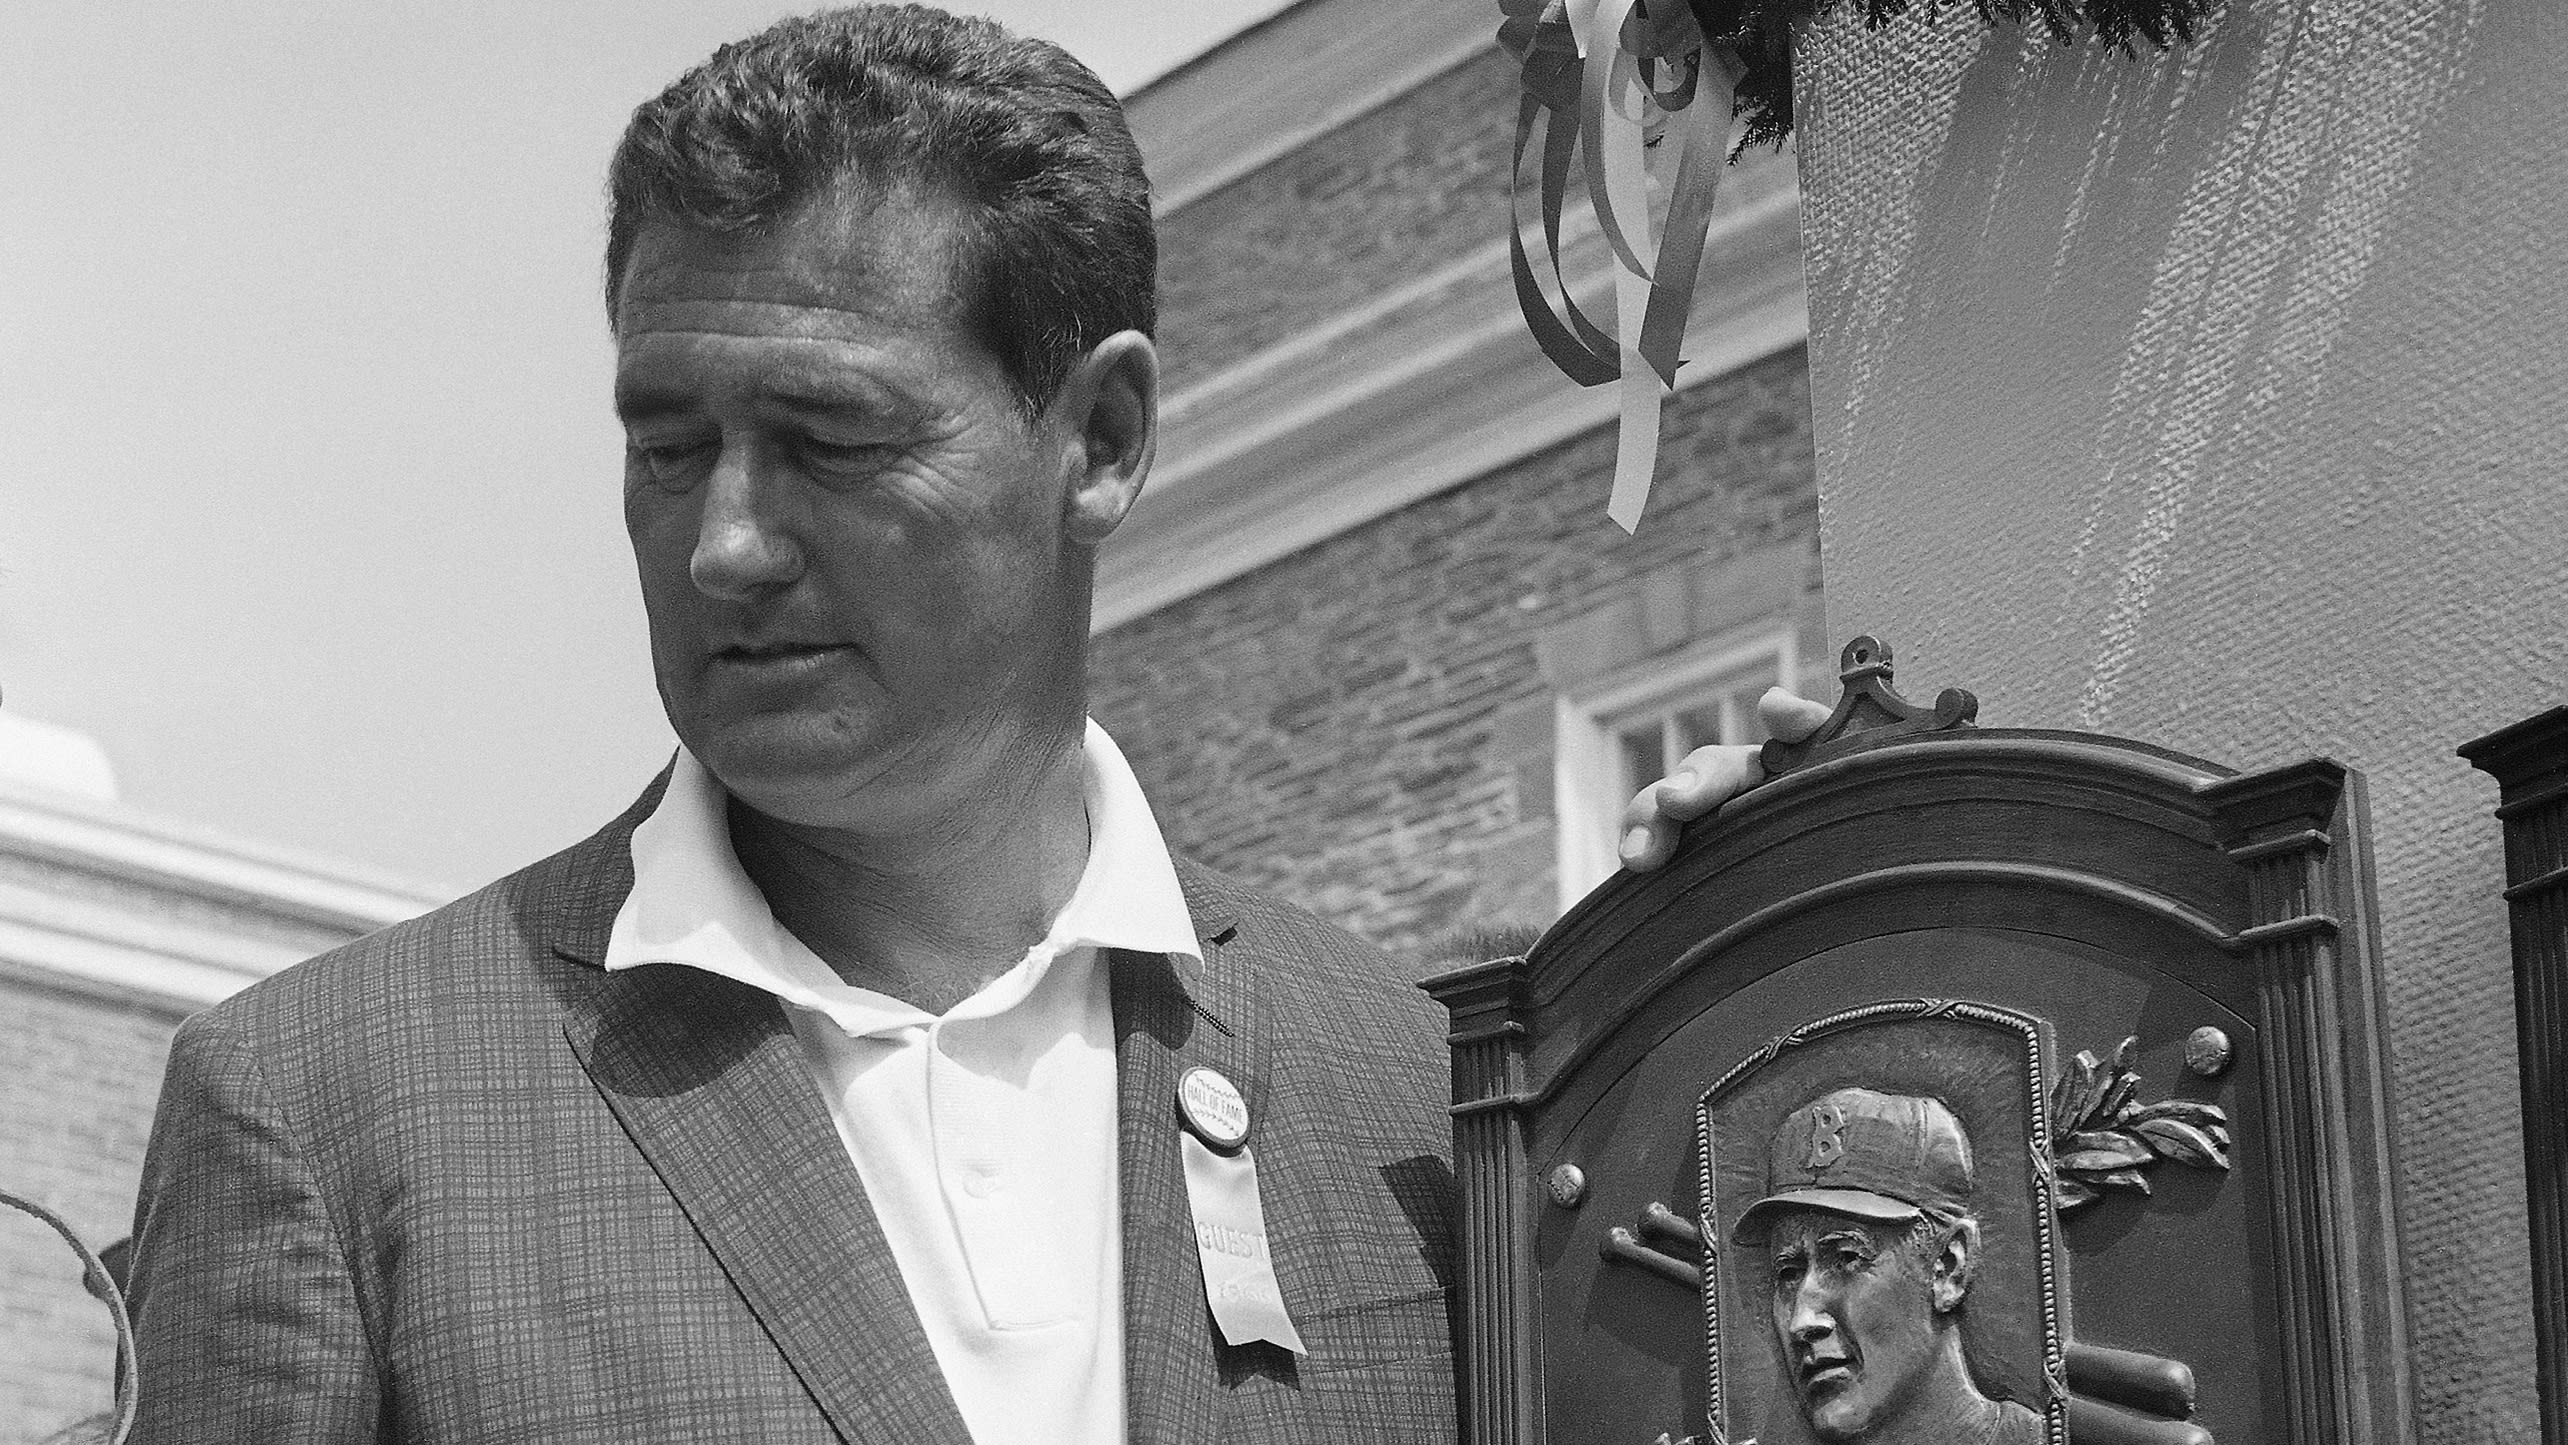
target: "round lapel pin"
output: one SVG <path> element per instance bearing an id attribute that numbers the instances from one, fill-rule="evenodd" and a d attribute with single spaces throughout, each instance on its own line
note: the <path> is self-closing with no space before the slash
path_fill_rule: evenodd
<path id="1" fill-rule="evenodd" d="M 1177 1098 L 1181 1119 L 1185 1126 L 1209 1147 L 1224 1152 L 1236 1150 L 1246 1142 L 1249 1130 L 1249 1112 L 1244 1098 L 1237 1086 L 1219 1071 L 1196 1065 L 1185 1070 L 1178 1081 Z"/>

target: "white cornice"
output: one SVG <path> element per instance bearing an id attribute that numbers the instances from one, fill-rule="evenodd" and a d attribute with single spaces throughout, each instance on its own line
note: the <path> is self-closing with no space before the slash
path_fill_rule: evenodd
<path id="1" fill-rule="evenodd" d="M 1451 266 L 1270 348 L 1166 399 L 1157 461 L 1140 501 L 1100 555 L 1094 628 L 1102 632 L 1612 420 L 1613 388 L 1578 389 L 1541 356 L 1516 309 L 1503 236 Z M 1797 183 L 1790 158 L 1759 155 L 1726 174 L 1677 383 L 1688 388 L 1807 339 L 1809 325 L 1800 267 Z M 1592 226 L 1572 213 L 1567 264 L 1590 314 L 1611 313 L 1608 252 Z M 1599 476 L 1596 505 L 1601 518 L 1606 487 Z"/>
<path id="2" fill-rule="evenodd" d="M 1212 190 L 1256 169 L 1494 45 L 1499 11 L 1487 0 L 1303 0 L 1126 98 L 1126 112 L 1152 182 L 1157 211 L 1162 218 Z"/>
<path id="3" fill-rule="evenodd" d="M 0 787 L 0 974 L 177 1015 L 201 1008 L 302 958 L 435 906 L 443 896 L 387 877 L 144 815 L 113 803 Z"/>

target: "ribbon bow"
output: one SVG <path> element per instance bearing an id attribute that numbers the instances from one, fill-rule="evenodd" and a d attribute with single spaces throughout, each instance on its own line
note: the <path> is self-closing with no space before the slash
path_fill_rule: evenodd
<path id="1" fill-rule="evenodd" d="M 1720 169 L 1731 154 L 1734 116 L 1742 128 L 1736 146 L 1782 142 L 1792 127 L 1791 35 L 1797 26 L 1840 3 L 1858 4 L 1867 25 L 1879 26 L 1916 7 L 1932 13 L 1965 0 L 1503 0 L 1499 43 L 1520 61 L 1522 88 L 1511 181 L 1511 269 L 1520 308 L 1543 354 L 1580 386 L 1619 385 L 1619 439 L 1608 515 L 1628 532 L 1635 530 L 1652 482 L 1663 396 L 1673 388 Z M 1966 0 L 1984 23 L 2041 23 L 2063 45 L 2082 30 L 2129 56 L 2144 40 L 2162 48 L 2190 38 L 2221 0 Z M 1578 306 L 1561 267 L 1561 217 L 1575 167 L 1613 257 L 1613 312 L 1600 322 Z M 1525 238 L 1526 155 L 1539 149 L 1539 203 L 1546 271 L 1538 277 Z M 1651 206 L 1651 181 L 1661 182 L 1663 210 Z"/>
<path id="2" fill-rule="evenodd" d="M 1505 0 L 1500 42 L 1521 59 L 1523 80 L 1511 188 L 1511 268 L 1518 300 L 1537 343 L 1553 363 L 1581 386 L 1619 383 L 1620 429 L 1609 517 L 1630 533 L 1645 506 L 1656 458 L 1661 403 L 1674 382 L 1720 168 L 1725 163 L 1740 65 L 1728 48 L 1708 42 L 1689 7 L 1672 0 Z M 1602 325 L 1578 305 L 1561 267 L 1561 218 L 1575 161 L 1580 162 L 1587 195 L 1614 258 L 1614 311 Z M 1538 278 L 1524 237 L 1525 158 L 1540 136 L 1540 217 L 1550 288 Z M 1663 211 L 1649 204 L 1653 169 L 1665 177 Z"/>

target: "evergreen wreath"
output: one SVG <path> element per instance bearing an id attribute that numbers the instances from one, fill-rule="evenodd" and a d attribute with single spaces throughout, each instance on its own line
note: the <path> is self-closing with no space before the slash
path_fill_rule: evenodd
<path id="1" fill-rule="evenodd" d="M 1916 8 L 1931 16 L 1964 6 L 1957 0 L 1712 0 L 1686 0 L 1701 34 L 1712 43 L 1728 48 L 1743 65 L 1734 112 L 1743 124 L 1740 146 L 1781 143 L 1793 129 L 1791 37 L 1796 27 L 1849 5 L 1859 5 L 1867 27 L 1878 28 Z M 2219 0 L 1969 0 L 1982 23 L 2042 24 L 2062 46 L 2076 42 L 2082 35 L 2133 58 L 2144 41 L 2158 49 L 2192 41 L 2197 26 L 2216 8 Z"/>

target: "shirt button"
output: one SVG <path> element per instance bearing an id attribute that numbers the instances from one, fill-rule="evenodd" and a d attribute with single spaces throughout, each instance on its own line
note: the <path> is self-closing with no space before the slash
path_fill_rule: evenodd
<path id="1" fill-rule="evenodd" d="M 975 1199 L 986 1199 L 998 1191 L 1002 1182 L 995 1171 L 983 1168 L 968 1173 L 964 1182 L 965 1192 Z"/>

